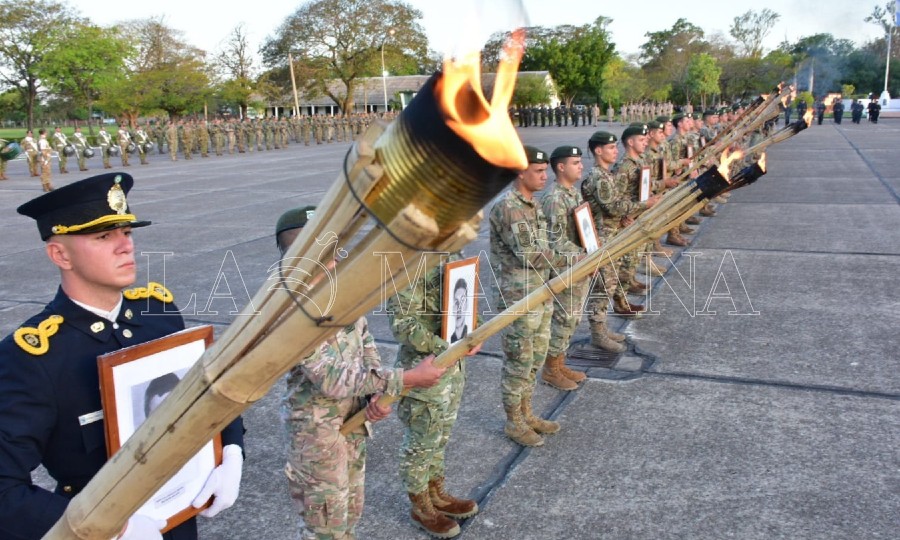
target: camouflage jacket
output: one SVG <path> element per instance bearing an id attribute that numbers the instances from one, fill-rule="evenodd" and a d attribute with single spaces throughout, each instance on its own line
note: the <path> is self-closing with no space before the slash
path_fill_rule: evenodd
<path id="1" fill-rule="evenodd" d="M 624 193 L 630 200 L 639 204 L 644 204 L 639 202 L 641 175 L 641 170 L 645 165 L 643 159 L 639 158 L 636 159 L 626 155 L 617 165 L 613 173 L 615 174 L 617 183 L 624 187 Z M 639 210 L 646 209 L 645 206 Z"/>
<path id="2" fill-rule="evenodd" d="M 572 255 L 585 254 L 586 250 L 582 247 L 577 225 L 574 216 L 574 209 L 584 202 L 581 194 L 577 188 L 567 188 L 555 181 L 553 186 L 545 192 L 541 199 L 541 206 L 548 223 L 548 238 L 552 248 L 558 256 L 559 268 L 568 268 Z"/>
<path id="3" fill-rule="evenodd" d="M 365 406 L 365 396 L 380 392 L 396 396 L 403 390 L 402 369 L 382 368 L 373 336 L 369 332 L 366 317 L 362 317 L 353 324 L 344 328 L 323 343 L 288 373 L 286 393 L 295 407 L 312 408 L 315 416 L 323 421 L 333 418 L 347 418 Z"/>
<path id="4" fill-rule="evenodd" d="M 626 185 L 621 183 L 623 177 L 614 174 L 599 166 L 595 166 L 583 182 L 581 188 L 583 198 L 590 204 L 591 210 L 599 229 L 598 234 L 601 239 L 620 228 L 620 221 L 622 217 L 637 213 L 646 208 L 646 204 L 633 201 L 628 194 Z"/>
<path id="5" fill-rule="evenodd" d="M 490 264 L 500 290 L 495 292 L 499 307 L 503 309 L 540 287 L 550 278 L 550 269 L 556 266 L 556 256 L 549 244 L 546 219 L 537 200 L 528 200 L 513 187 L 495 203 L 490 212 Z"/>
<path id="6" fill-rule="evenodd" d="M 681 133 L 675 135 L 671 142 L 674 156 L 677 159 L 683 159 L 688 157 L 687 152 L 687 146 L 693 146 L 689 133 L 685 134 L 679 134 Z"/>
<path id="7" fill-rule="evenodd" d="M 400 345 L 396 360 L 396 366 L 408 369 L 414 367 L 430 354 L 439 355 L 449 348 L 449 343 L 442 338 L 442 324 L 445 312 L 448 307 L 442 310 L 444 263 L 428 271 L 426 275 L 389 300 L 387 304 L 390 326 L 394 337 Z M 408 395 L 415 399 L 431 402 L 443 402 L 449 400 L 450 388 L 460 377 L 464 378 L 465 358 L 463 358 L 443 376 L 437 384 L 430 388 L 412 388 Z M 451 254 L 447 262 L 457 261 L 463 258 L 461 253 Z"/>

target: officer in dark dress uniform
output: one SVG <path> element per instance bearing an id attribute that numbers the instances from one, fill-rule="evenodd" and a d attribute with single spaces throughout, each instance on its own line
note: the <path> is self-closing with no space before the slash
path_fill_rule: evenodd
<path id="1" fill-rule="evenodd" d="M 132 176 L 122 173 L 109 173 L 75 182 L 23 204 L 17 212 L 35 219 L 49 259 L 60 268 L 61 284 L 54 299 L 45 308 L 0 342 L 0 539 L 40 539 L 63 514 L 71 498 L 78 494 L 107 460 L 97 361 L 97 356 L 171 334 L 184 328 L 184 323 L 172 301 L 172 293 L 155 283 L 122 292 L 122 288 L 133 284 L 136 273 L 131 229 L 149 225 L 150 221 L 139 221 L 128 206 L 125 198 L 133 183 Z M 202 513 L 210 516 L 234 503 L 239 488 L 242 462 L 243 426 L 239 417 L 222 432 L 225 459 L 206 482 L 216 496 L 212 507 Z M 196 519 L 191 519 L 161 536 L 159 532 L 166 522 L 135 514 L 117 538 L 187 540 L 197 539 Z M 42 463 L 58 484 L 52 493 L 32 484 L 31 472 Z"/>

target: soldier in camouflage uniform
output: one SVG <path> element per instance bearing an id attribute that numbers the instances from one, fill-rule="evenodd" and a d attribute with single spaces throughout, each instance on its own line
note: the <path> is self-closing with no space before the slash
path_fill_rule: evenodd
<path id="1" fill-rule="evenodd" d="M 580 194 L 573 186 L 580 179 L 583 168 L 580 149 L 574 146 L 562 146 L 555 149 L 550 157 L 550 168 L 555 173 L 556 181 L 541 197 L 541 208 L 547 220 L 548 239 L 560 265 L 554 269 L 555 273 L 561 274 L 586 254 L 586 250 L 582 247 L 574 221 L 573 210 L 582 202 Z M 565 366 L 565 354 L 568 348 L 570 339 L 580 319 L 587 284 L 585 280 L 570 284 L 568 288 L 556 294 L 553 300 L 552 314 L 547 354 L 541 376 L 542 381 L 560 390 L 573 390 L 586 378 L 583 373 L 574 371 Z"/>
<path id="2" fill-rule="evenodd" d="M 56 150 L 58 157 L 58 164 L 60 173 L 68 173 L 67 166 L 67 157 L 65 153 L 65 148 L 69 143 L 66 137 L 62 132 L 60 127 L 57 126 L 53 135 L 52 136 L 52 147 Z"/>
<path id="3" fill-rule="evenodd" d="M 427 387 L 437 384 L 445 370 L 436 368 L 430 358 L 410 370 L 381 367 L 378 351 L 365 318 L 361 318 L 323 343 L 289 372 L 283 404 L 290 443 L 285 470 L 291 495 L 298 509 L 302 539 L 355 539 L 355 527 L 363 511 L 366 444 L 365 428 L 346 436 L 339 433 L 344 421 L 365 407 L 367 420 L 373 423 L 390 415 L 390 408 L 378 406 L 377 399 L 381 394 L 398 395 L 404 387 Z M 282 256 L 315 210 L 312 206 L 290 210 L 280 217 L 276 226 L 276 240 Z"/>
<path id="4" fill-rule="evenodd" d="M 199 145 L 201 157 L 209 157 L 210 143 L 210 133 L 208 121 L 204 120 L 200 120 L 197 125 L 196 128 L 197 135 L 199 139 Z"/>
<path id="5" fill-rule="evenodd" d="M 445 471 L 444 456 L 451 431 L 456 421 L 465 382 L 465 360 L 461 359 L 455 366 L 451 367 L 436 386 L 412 391 L 401 399 L 398 409 L 398 417 L 405 427 L 404 438 L 399 449 L 400 477 L 412 504 L 411 519 L 415 525 L 442 538 L 449 538 L 459 534 L 459 526 L 452 518 L 461 519 L 475 515 L 479 510 L 475 500 L 460 499 L 446 493 L 444 486 Z M 439 355 L 450 346 L 441 336 L 443 314 L 450 307 L 441 305 L 445 266 L 441 265 L 430 271 L 421 279 L 389 300 L 388 305 L 392 333 L 400 345 L 396 365 L 409 370 L 431 355 Z M 448 262 L 462 260 L 461 253 L 450 255 Z M 480 345 L 467 353 L 474 356 L 480 349 Z"/>
<path id="6" fill-rule="evenodd" d="M 618 156 L 617 138 L 611 133 L 599 131 L 593 134 L 589 140 L 588 145 L 594 157 L 595 165 L 581 187 L 583 199 L 590 205 L 598 230 L 598 238 L 610 239 L 623 228 L 631 224 L 633 220 L 632 216 L 650 207 L 658 201 L 658 196 L 651 197 L 645 202 L 635 202 L 630 196 L 626 177 L 610 171 Z M 629 303 L 627 297 L 627 292 L 619 277 L 621 265 L 621 260 L 601 269 L 602 282 L 596 280 L 589 297 L 588 308 L 593 344 L 599 347 L 603 336 L 608 334 L 605 321 L 608 304 L 608 294 L 612 288 L 615 313 L 626 316 L 635 316 L 643 310 L 643 306 Z M 629 127 L 625 131 L 630 135 L 636 132 L 643 132 L 642 128 Z M 598 290 L 602 283 L 604 291 Z M 612 338 L 617 340 L 619 334 Z"/>
<path id="7" fill-rule="evenodd" d="M 529 164 L 528 168 L 520 172 L 511 189 L 495 203 L 490 212 L 490 261 L 499 286 L 497 306 L 503 309 L 540 287 L 549 279 L 551 268 L 556 265 L 556 257 L 549 245 L 546 219 L 534 194 L 544 188 L 547 178 L 546 171 L 549 158 L 546 152 L 526 145 L 525 151 Z M 558 423 L 539 418 L 532 413 L 532 399 L 537 373 L 543 366 L 549 341 L 552 301 L 547 301 L 521 316 L 503 330 L 502 339 L 505 356 L 501 378 L 501 395 L 507 419 L 504 432 L 512 441 L 525 446 L 540 446 L 544 443 L 542 434 L 556 433 L 560 428 Z"/>
<path id="8" fill-rule="evenodd" d="M 180 142 L 182 149 L 184 159 L 188 160 L 192 160 L 192 142 L 193 138 L 191 122 L 189 121 L 180 121 Z"/>
<path id="9" fill-rule="evenodd" d="M 677 163 L 671 157 L 666 139 L 666 123 L 656 120 L 652 120 L 647 123 L 648 129 L 648 145 L 644 155 L 645 161 L 650 168 L 651 188 L 653 194 L 663 194 L 668 190 L 678 186 L 678 180 L 672 175 Z M 674 253 L 660 244 L 660 239 L 656 238 L 647 250 L 656 253 L 660 253 L 666 256 L 670 256 Z M 660 276 L 664 273 L 650 258 L 647 266 L 652 275 Z"/>

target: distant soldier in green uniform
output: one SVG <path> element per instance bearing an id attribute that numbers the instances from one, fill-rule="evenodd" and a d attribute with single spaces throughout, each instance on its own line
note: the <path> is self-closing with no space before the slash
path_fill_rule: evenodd
<path id="1" fill-rule="evenodd" d="M 186 160 L 191 160 L 193 151 L 192 144 L 193 136 L 191 122 L 180 121 L 180 144 L 182 149 L 183 155 Z"/>
<path id="2" fill-rule="evenodd" d="M 131 138 L 125 123 L 122 123 L 117 132 L 116 142 L 120 150 L 120 157 L 124 167 L 130 166 L 128 147 L 132 143 Z"/>
<path id="3" fill-rule="evenodd" d="M 490 212 L 490 260 L 493 272 L 498 279 L 498 308 L 504 309 L 544 284 L 550 277 L 551 268 L 556 265 L 555 254 L 548 244 L 546 219 L 534 195 L 545 187 L 547 177 L 546 172 L 549 156 L 546 152 L 527 145 L 525 151 L 529 165 L 514 181 L 510 190 L 495 203 Z M 517 319 L 502 332 L 504 356 L 501 383 L 502 400 L 507 419 L 504 432 L 512 441 L 525 446 L 540 446 L 544 443 L 542 435 L 558 432 L 560 428 L 558 423 L 542 419 L 532 413 L 532 400 L 537 374 L 544 364 L 549 340 L 552 303 L 547 301 Z"/>
<path id="4" fill-rule="evenodd" d="M 68 157 L 65 152 L 66 147 L 69 143 L 66 137 L 62 132 L 60 127 L 57 126 L 53 135 L 51 143 L 58 155 L 58 164 L 60 173 L 68 173 L 67 166 L 67 159 Z"/>
<path id="5" fill-rule="evenodd" d="M 459 363 L 448 369 L 437 385 L 430 388 L 414 389 L 401 399 L 398 408 L 398 417 L 405 428 L 404 437 L 399 449 L 399 470 L 402 483 L 412 504 L 411 520 L 419 527 L 442 538 L 449 538 L 459 533 L 459 526 L 452 518 L 460 519 L 469 517 L 479 512 L 475 500 L 460 499 L 448 494 L 445 489 L 445 452 L 461 401 L 465 380 L 465 360 L 461 359 Z M 405 369 L 411 369 L 433 355 L 439 355 L 450 346 L 441 336 L 443 315 L 451 307 L 442 305 L 444 272 L 442 264 L 428 272 L 425 276 L 391 299 L 387 304 L 392 333 L 399 344 L 396 365 Z M 461 253 L 450 255 L 448 262 L 462 260 Z M 470 356 L 481 350 L 479 346 L 469 351 Z"/>
<path id="6" fill-rule="evenodd" d="M 195 129 L 199 142 L 199 146 L 201 157 L 209 157 L 210 143 L 209 123 L 205 120 L 199 120 Z"/>
<path id="7" fill-rule="evenodd" d="M 217 156 L 221 156 L 223 152 L 224 140 L 224 136 L 220 118 L 216 118 L 209 129 L 212 143 L 214 147 L 215 153 Z"/>
<path id="8" fill-rule="evenodd" d="M 150 139 L 143 126 L 139 124 L 133 136 L 133 141 L 137 148 L 141 164 L 148 164 L 147 157 L 147 151 L 150 143 Z"/>
<path id="9" fill-rule="evenodd" d="M 110 150 L 113 145 L 111 137 L 104 126 L 102 124 L 99 129 L 97 138 L 100 149 L 102 159 L 105 169 L 109 169 L 112 168 L 110 161 Z"/>
<path id="10" fill-rule="evenodd" d="M 255 151 L 255 130 L 249 117 L 245 117 L 240 124 L 241 129 L 242 129 L 245 146 L 251 153 Z"/>
<path id="11" fill-rule="evenodd" d="M 291 495 L 302 522 L 299 539 L 355 539 L 355 528 L 363 512 L 366 445 L 366 430 L 362 428 L 346 436 L 339 433 L 344 421 L 365 408 L 368 422 L 381 420 L 390 414 L 390 408 L 377 405 L 377 399 L 381 394 L 398 395 L 405 387 L 429 387 L 438 383 L 445 370 L 434 366 L 430 357 L 412 369 L 386 368 L 381 365 L 378 349 L 363 317 L 343 328 L 301 361 L 288 373 L 283 403 L 289 439 L 288 459 L 285 468 Z M 314 207 L 291 209 L 280 217 L 276 226 L 276 240 L 282 256 L 313 213 Z"/>

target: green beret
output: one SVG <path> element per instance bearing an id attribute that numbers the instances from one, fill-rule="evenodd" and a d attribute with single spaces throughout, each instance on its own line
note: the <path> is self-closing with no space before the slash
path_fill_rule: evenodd
<path id="1" fill-rule="evenodd" d="M 524 148 L 526 155 L 529 164 L 535 163 L 536 164 L 549 163 L 549 157 L 547 153 L 533 146 L 525 145 Z"/>
<path id="2" fill-rule="evenodd" d="M 742 106 L 738 101 L 731 106 L 732 111 L 736 111 L 742 108 Z"/>
<path id="3" fill-rule="evenodd" d="M 560 146 L 554 149 L 550 157 L 551 161 L 568 157 L 577 156 L 582 156 L 582 152 L 580 148 L 575 146 L 567 145 L 563 145 L 565 146 Z"/>
<path id="4" fill-rule="evenodd" d="M 691 115 L 691 117 L 695 120 L 701 120 L 702 118 L 702 117 L 701 113 L 697 112 L 696 112 Z"/>
<path id="5" fill-rule="evenodd" d="M 688 116 L 683 113 L 677 113 L 672 117 L 671 121 L 676 125 L 683 119 L 687 117 Z"/>
<path id="6" fill-rule="evenodd" d="M 647 121 L 647 126 L 648 130 L 664 129 L 664 123 L 662 123 L 656 120 L 652 120 L 648 122 Z"/>
<path id="7" fill-rule="evenodd" d="M 615 143 L 618 139 L 615 135 L 609 132 L 603 131 L 595 131 L 591 136 L 588 142 L 589 144 L 594 143 L 602 145 Z"/>
<path id="8" fill-rule="evenodd" d="M 703 117 L 713 116 L 717 116 L 719 114 L 717 110 L 713 109 L 708 109 L 703 112 Z"/>
<path id="9" fill-rule="evenodd" d="M 729 111 L 730 110 L 726 107 L 722 107 L 719 111 L 719 115 L 723 115 L 728 113 Z"/>
<path id="10" fill-rule="evenodd" d="M 626 128 L 623 133 L 621 138 L 623 143 L 631 137 L 638 135 L 646 135 L 648 132 L 648 126 L 645 124 L 640 124 L 636 125 L 631 125 Z"/>
<path id="11" fill-rule="evenodd" d="M 288 230 L 304 227 L 314 216 L 316 207 L 311 205 L 303 207 L 291 209 L 283 213 L 279 218 L 276 225 L 276 236 L 281 233 Z"/>
<path id="12" fill-rule="evenodd" d="M 672 119 L 668 116 L 663 115 L 656 117 L 656 121 L 662 123 L 660 124 L 665 124 L 672 121 Z"/>

